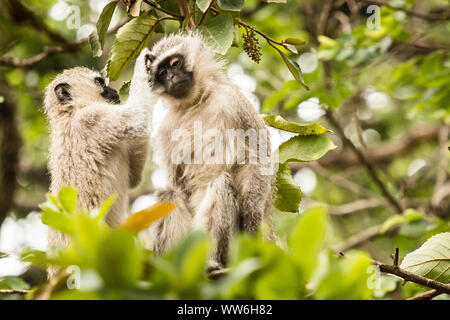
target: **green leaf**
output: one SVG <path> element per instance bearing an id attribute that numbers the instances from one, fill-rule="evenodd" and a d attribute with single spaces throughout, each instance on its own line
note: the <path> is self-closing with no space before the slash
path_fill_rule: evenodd
<path id="1" fill-rule="evenodd" d="M 110 57 L 106 67 L 109 78 L 114 81 L 118 79 L 130 62 L 137 58 L 137 57 L 143 48 L 148 45 L 149 40 L 154 30 L 157 21 L 150 13 L 145 13 L 136 18 L 135 18 L 119 29 L 112 47 Z"/>
<path id="2" fill-rule="evenodd" d="M 101 51 L 104 47 L 106 36 L 107 31 L 109 26 L 116 6 L 118 2 L 117 1 L 113 1 L 109 3 L 103 8 L 96 25 L 97 29 L 98 41 L 100 44 Z"/>
<path id="3" fill-rule="evenodd" d="M 77 199 L 77 192 L 73 187 L 69 186 L 66 186 L 62 187 L 58 194 L 58 199 L 63 209 L 68 213 L 73 213 L 76 207 Z"/>
<path id="4" fill-rule="evenodd" d="M 93 31 L 89 36 L 89 43 L 91 47 L 92 52 L 94 57 L 98 57 L 102 55 L 102 51 L 101 46 L 99 42 L 98 36 L 96 31 Z"/>
<path id="5" fill-rule="evenodd" d="M 220 54 L 224 55 L 230 47 L 233 41 L 233 19 L 230 13 L 222 14 L 208 20 L 202 25 L 198 28 L 200 32 L 204 35 L 206 42 L 212 47 L 214 51 Z"/>
<path id="6" fill-rule="evenodd" d="M 326 232 L 326 223 L 327 215 L 323 207 L 316 207 L 304 211 L 300 216 L 295 228 L 294 229 L 290 239 L 292 256 L 301 269 L 306 279 L 309 279 L 317 265 L 318 261 L 318 256 L 323 246 Z"/>
<path id="7" fill-rule="evenodd" d="M 297 54 L 298 54 L 298 52 L 297 48 L 293 45 L 285 43 L 284 42 L 283 47 L 292 53 Z"/>
<path id="8" fill-rule="evenodd" d="M 392 227 L 404 224 L 405 223 L 407 223 L 407 218 L 403 215 L 396 215 L 389 218 L 385 221 L 381 227 L 380 232 L 382 234 L 383 234 L 392 228 Z"/>
<path id="9" fill-rule="evenodd" d="M 128 95 L 129 93 L 129 92 L 131 81 L 123 81 L 122 84 L 121 88 L 119 90 L 120 95 Z"/>
<path id="10" fill-rule="evenodd" d="M 199 9 L 203 12 L 205 12 L 209 6 L 210 4 L 213 0 L 197 0 L 196 3 Z"/>
<path id="11" fill-rule="evenodd" d="M 296 38 L 288 38 L 284 40 L 284 44 L 285 43 L 297 46 L 300 45 L 302 45 L 306 43 L 306 41 Z"/>
<path id="12" fill-rule="evenodd" d="M 30 285 L 22 279 L 18 277 L 10 276 L 6 276 L 4 277 L 0 277 L 0 289 L 11 289 L 22 290 L 26 290 L 30 289 Z"/>
<path id="13" fill-rule="evenodd" d="M 42 210 L 43 209 L 41 217 L 43 223 L 49 226 L 54 229 L 59 231 L 65 234 L 73 234 L 73 219 L 63 213 L 57 212 L 44 207 L 46 206 L 41 206 Z"/>
<path id="14" fill-rule="evenodd" d="M 292 138 L 280 145 L 279 150 L 279 162 L 282 163 L 289 161 L 312 161 L 320 159 L 324 155 L 329 151 L 336 147 L 332 141 L 327 137 L 322 135 L 320 136 L 310 135 L 306 136 L 302 135 L 299 135 Z"/>
<path id="15" fill-rule="evenodd" d="M 450 232 L 446 232 L 435 235 L 426 241 L 421 247 L 405 256 L 400 266 L 402 269 L 443 283 L 450 283 Z"/>
<path id="16" fill-rule="evenodd" d="M 217 0 L 217 3 L 219 7 L 223 10 L 228 11 L 240 11 L 243 7 L 245 3 L 245 0 Z"/>
<path id="17" fill-rule="evenodd" d="M 304 82 L 303 75 L 301 70 L 300 67 L 297 62 L 290 59 L 283 52 L 279 51 L 278 51 L 282 57 L 289 70 L 293 76 L 302 86 L 308 90 L 310 90 L 309 86 Z"/>
<path id="18" fill-rule="evenodd" d="M 131 15 L 131 16 L 136 17 L 140 15 L 140 13 L 142 2 L 144 0 L 136 0 L 132 5 L 129 11 Z"/>
<path id="19" fill-rule="evenodd" d="M 325 274 L 322 278 L 314 295 L 316 299 L 323 300 L 356 300 L 371 299 L 373 290 L 368 284 L 371 277 L 377 276 L 368 272 L 372 266 L 368 254 L 360 251 L 347 253 L 345 258 L 338 258 L 330 254 L 329 258 L 328 267 Z"/>
<path id="20" fill-rule="evenodd" d="M 103 219 L 106 215 L 116 199 L 117 199 L 117 197 L 116 195 L 112 195 L 105 201 L 99 209 L 98 216 L 97 214 L 96 218 L 98 221 Z"/>
<path id="21" fill-rule="evenodd" d="M 284 163 L 280 163 L 276 177 L 276 186 L 277 190 L 274 203 L 275 207 L 282 211 L 298 213 L 300 203 L 301 202 L 302 194 L 300 189 L 294 182 L 292 178 L 291 171 L 289 165 Z"/>
<path id="22" fill-rule="evenodd" d="M 142 270 L 143 254 L 132 234 L 122 229 L 117 229 L 110 233 L 105 238 L 99 248 L 98 270 L 106 285 L 116 288 L 121 287 L 121 288 L 134 287 L 140 276 Z"/>
<path id="23" fill-rule="evenodd" d="M 306 125 L 288 121 L 278 115 L 263 115 L 263 118 L 268 125 L 278 129 L 303 135 L 319 135 L 328 132 L 328 130 L 319 124 L 315 123 Z"/>

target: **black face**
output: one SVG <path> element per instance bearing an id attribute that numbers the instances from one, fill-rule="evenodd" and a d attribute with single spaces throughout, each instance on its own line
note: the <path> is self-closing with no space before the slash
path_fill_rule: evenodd
<path id="1" fill-rule="evenodd" d="M 158 66 L 156 73 L 155 81 L 164 87 L 166 93 L 176 98 L 182 98 L 186 97 L 189 93 L 193 85 L 193 73 L 186 71 L 184 63 L 184 59 L 182 55 L 174 55 L 163 60 Z"/>
<path id="2" fill-rule="evenodd" d="M 119 104 L 120 102 L 120 97 L 116 90 L 110 87 L 106 86 L 104 79 L 100 77 L 94 78 L 97 85 L 101 86 L 102 90 L 101 95 L 103 97 L 109 102 L 115 104 Z"/>

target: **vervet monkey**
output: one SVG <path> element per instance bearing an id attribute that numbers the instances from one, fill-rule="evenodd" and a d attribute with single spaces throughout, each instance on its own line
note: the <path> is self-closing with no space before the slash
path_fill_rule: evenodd
<path id="1" fill-rule="evenodd" d="M 239 230 L 256 232 L 264 216 L 268 216 L 272 208 L 273 172 L 268 130 L 262 118 L 236 85 L 225 75 L 223 62 L 215 59 L 214 54 L 197 32 L 185 35 L 177 34 L 166 37 L 155 44 L 151 51 L 144 49 L 140 56 L 145 56 L 146 66 L 149 76 L 149 85 L 154 101 L 159 98 L 167 110 L 164 120 L 152 134 L 153 151 L 160 157 L 160 164 L 168 178 L 168 189 L 158 193 L 159 201 L 170 201 L 178 203 L 178 207 L 167 216 L 151 227 L 151 235 L 153 239 L 152 249 L 159 253 L 166 251 L 192 228 L 200 227 L 209 231 L 214 241 L 214 249 L 209 269 L 221 268 L 226 262 L 229 243 L 234 233 Z"/>
<path id="2" fill-rule="evenodd" d="M 47 87 L 44 101 L 46 114 L 48 118 L 50 132 L 49 169 L 51 176 L 50 192 L 55 194 L 65 185 L 70 185 L 78 191 L 78 206 L 85 210 L 99 208 L 104 201 L 114 193 L 117 197 L 105 219 L 110 227 L 116 227 L 122 222 L 128 209 L 128 201 L 127 190 L 139 184 L 147 156 L 148 140 L 148 110 L 146 104 L 140 104 L 132 97 L 143 96 L 148 89 L 144 62 L 143 58 L 137 60 L 134 74 L 131 85 L 129 98 L 126 104 L 120 105 L 119 93 L 106 85 L 104 78 L 96 71 L 83 67 L 78 67 L 67 70 L 57 76 Z M 63 244 L 67 242 L 65 236 L 51 229 L 49 235 L 49 245 Z"/>

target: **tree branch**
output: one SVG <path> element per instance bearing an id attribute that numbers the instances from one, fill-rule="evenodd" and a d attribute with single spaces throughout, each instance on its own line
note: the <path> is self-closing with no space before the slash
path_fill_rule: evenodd
<path id="1" fill-rule="evenodd" d="M 3 96 L 4 101 L 0 103 L 0 224 L 3 222 L 13 205 L 14 201 L 14 197 L 17 185 L 17 177 L 19 168 L 18 164 L 19 160 L 19 153 L 22 142 L 19 130 L 18 129 L 16 115 L 16 106 L 7 84 L 0 78 L 0 96 Z"/>
<path id="2" fill-rule="evenodd" d="M 410 128 L 398 139 L 394 139 L 387 142 L 381 143 L 374 148 L 375 149 L 368 150 L 366 156 L 376 163 L 385 162 L 389 162 L 396 157 L 407 152 L 422 143 L 430 141 L 438 136 L 439 128 L 432 126 L 422 126 L 418 127 L 414 126 Z M 324 166 L 335 165 L 344 167 L 348 167 L 359 163 L 359 161 L 355 154 L 350 150 L 339 152 L 331 152 L 318 161 Z"/>
<path id="3" fill-rule="evenodd" d="M 435 14 L 431 13 L 427 14 L 418 12 L 408 9 L 404 7 L 396 6 L 394 6 L 383 0 L 363 0 L 362 3 L 365 4 L 373 4 L 381 6 L 384 6 L 393 10 L 400 11 L 402 11 L 411 16 L 412 16 L 426 20 L 446 20 L 450 18 L 450 12 L 448 12 L 448 10 L 443 12 L 439 14 Z"/>
<path id="4" fill-rule="evenodd" d="M 355 212 L 359 211 L 378 207 L 386 205 L 386 201 L 384 199 L 376 198 L 372 198 L 370 199 L 363 199 L 357 200 L 352 202 L 337 206 L 329 206 L 328 209 L 329 214 L 336 215 L 346 215 Z"/>
<path id="5" fill-rule="evenodd" d="M 45 48 L 44 51 L 34 56 L 27 58 L 1 57 L 0 58 L 0 66 L 6 66 L 18 68 L 26 68 L 34 65 L 40 62 L 46 58 L 52 55 L 65 52 L 69 52 L 76 51 L 78 47 L 88 42 L 89 40 L 88 38 L 84 38 L 79 40 L 68 42 L 66 44 L 59 46 L 50 46 Z M 112 29 L 108 31 L 108 34 L 114 33 L 121 27 L 128 22 L 128 18 L 123 20 Z"/>
<path id="6" fill-rule="evenodd" d="M 442 293 L 446 293 L 450 294 L 450 284 L 447 284 L 418 275 L 412 273 L 400 268 L 398 265 L 398 248 L 396 248 L 393 265 L 386 264 L 375 260 L 371 260 L 371 262 L 379 267 L 381 272 L 392 274 L 397 276 L 401 278 L 405 281 L 408 281 L 416 283 L 438 291 Z M 345 257 L 345 253 L 339 252 L 339 255 Z"/>

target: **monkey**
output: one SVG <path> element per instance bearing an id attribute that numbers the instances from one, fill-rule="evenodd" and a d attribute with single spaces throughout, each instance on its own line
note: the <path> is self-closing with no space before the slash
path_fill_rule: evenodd
<path id="1" fill-rule="evenodd" d="M 268 129 L 263 119 L 224 71 L 224 61 L 218 59 L 199 33 L 192 32 L 188 34 L 179 33 L 168 36 L 155 43 L 151 50 L 145 49 L 140 54 L 145 57 L 145 66 L 148 73 L 148 82 L 153 101 L 160 99 L 167 112 L 163 122 L 152 134 L 151 146 L 159 155 L 159 165 L 168 176 L 167 189 L 157 192 L 158 200 L 178 203 L 178 207 L 150 228 L 152 243 L 151 248 L 158 254 L 165 252 L 179 241 L 190 230 L 198 228 L 208 231 L 213 241 L 213 249 L 208 268 L 213 271 L 226 265 L 230 241 L 238 231 L 256 232 L 264 217 L 269 217 L 272 209 L 274 183 L 273 166 Z M 199 128 L 207 132 L 199 138 L 197 132 Z"/>
<path id="2" fill-rule="evenodd" d="M 127 191 L 140 183 L 147 156 L 148 142 L 148 110 L 145 103 L 140 103 L 132 97 L 145 95 L 142 89 L 147 81 L 143 59 L 136 59 L 135 73 L 131 82 L 128 101 L 121 105 L 119 95 L 116 90 L 106 85 L 105 79 L 98 72 L 85 67 L 76 67 L 60 73 L 46 88 L 44 100 L 44 110 L 48 120 L 50 135 L 50 144 L 48 156 L 48 165 L 51 178 L 50 193 L 55 194 L 65 185 L 70 185 L 78 191 L 77 206 L 84 210 L 99 208 L 106 199 L 113 194 L 117 197 L 104 220 L 111 227 L 119 226 L 127 213 L 128 199 Z M 67 237 L 54 230 L 49 230 L 49 245 L 67 245 Z"/>

